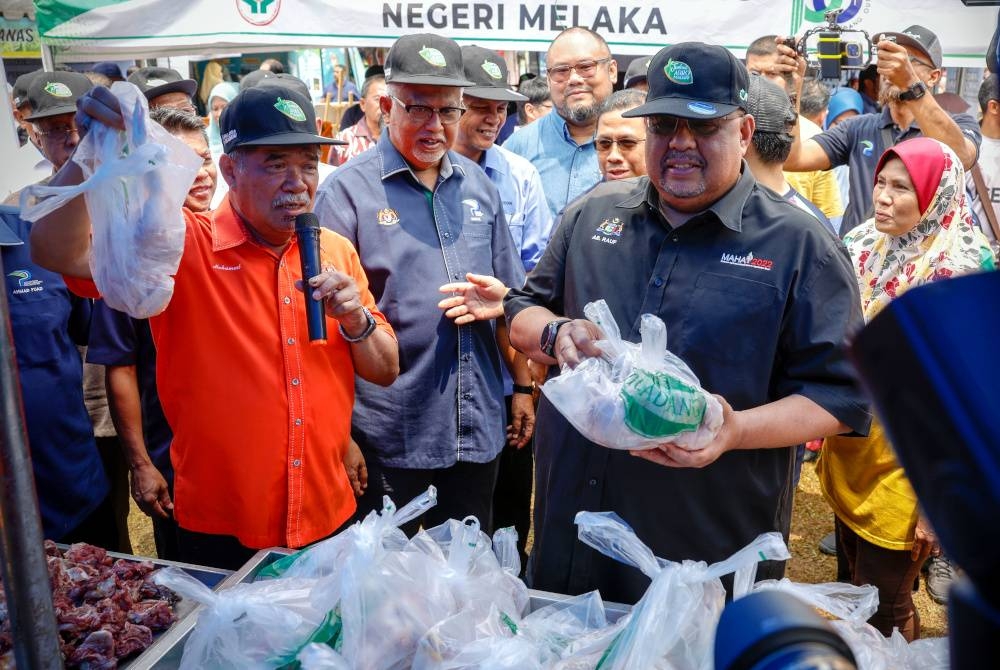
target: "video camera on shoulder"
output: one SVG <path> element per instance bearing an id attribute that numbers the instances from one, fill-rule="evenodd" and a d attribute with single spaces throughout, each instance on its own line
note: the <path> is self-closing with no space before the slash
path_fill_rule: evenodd
<path id="1" fill-rule="evenodd" d="M 813 42 L 821 79 L 839 80 L 843 70 L 861 71 L 870 63 L 874 47 L 869 34 L 861 29 L 848 29 L 838 24 L 837 20 L 842 10 L 830 10 L 824 14 L 826 25 L 813 28 L 805 32 L 800 38 L 790 37 L 784 39 L 783 43 L 792 47 L 804 58 L 808 59 L 809 41 L 816 38 Z M 845 39 L 845 36 L 851 37 L 860 39 Z"/>

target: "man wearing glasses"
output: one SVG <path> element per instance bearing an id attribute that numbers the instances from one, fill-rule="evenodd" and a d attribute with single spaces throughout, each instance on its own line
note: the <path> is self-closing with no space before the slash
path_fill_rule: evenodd
<path id="1" fill-rule="evenodd" d="M 611 95 L 605 103 L 598 119 L 595 140 L 600 170 L 606 181 L 632 178 L 647 174 L 645 162 L 645 145 L 646 129 L 644 121 L 640 118 L 625 118 L 623 113 L 644 103 L 646 98 L 645 90 L 625 89 Z"/>
<path id="2" fill-rule="evenodd" d="M 147 99 L 150 110 L 162 107 L 172 108 L 192 114 L 198 113 L 192 98 L 197 88 L 197 82 L 192 79 L 184 79 L 179 72 L 169 68 L 155 67 L 147 67 L 138 69 L 128 77 L 128 81 L 137 86 Z"/>
<path id="3" fill-rule="evenodd" d="M 442 315 L 439 286 L 449 293 L 471 290 L 470 277 L 520 287 L 525 277 L 518 249 L 514 246 L 497 189 L 478 165 L 451 150 L 463 112 L 463 87 L 476 85 L 465 76 L 461 50 L 453 40 L 432 34 L 417 34 L 400 37 L 388 52 L 385 67 L 387 94 L 379 101 L 386 125 L 374 148 L 348 161 L 322 184 L 314 208 L 323 225 L 343 235 L 356 246 L 377 304 L 396 329 L 400 350 L 400 376 L 386 389 L 357 380 L 352 435 L 366 457 L 369 484 L 359 503 L 358 515 L 380 507 L 385 493 L 401 505 L 434 484 L 438 490 L 438 505 L 405 528 L 406 532 L 474 514 L 486 529 L 491 523 L 492 499 L 500 453 L 505 443 L 504 398 L 496 323 L 501 311 L 480 310 L 454 297 L 445 301 Z"/>
<path id="4" fill-rule="evenodd" d="M 593 138 L 600 108 L 610 95 L 617 76 L 617 65 L 604 38 L 587 28 L 573 27 L 565 30 L 554 39 L 547 52 L 547 75 L 555 114 L 549 114 L 523 128 L 506 141 L 505 148 L 528 159 L 539 171 L 551 213 L 556 216 L 572 201 L 600 180 L 601 176 Z"/>
<path id="5" fill-rule="evenodd" d="M 878 100 L 883 106 L 882 112 L 859 115 L 808 139 L 796 141 L 785 165 L 785 171 L 823 170 L 846 164 L 850 166 L 850 198 L 840 231 L 842 236 L 867 219 L 872 213 L 872 188 L 875 165 L 886 148 L 913 137 L 926 136 L 939 140 L 955 151 L 967 170 L 975 163 L 983 136 L 975 119 L 967 114 L 950 115 L 940 107 L 932 93 L 942 75 L 942 48 L 935 34 L 923 26 L 915 25 L 900 32 L 878 33 L 878 72 L 882 77 Z M 785 45 L 777 45 L 781 54 L 776 69 L 795 70 L 798 65 L 796 54 Z"/>
<path id="6" fill-rule="evenodd" d="M 748 75 L 744 66 L 723 47 L 684 42 L 662 50 L 650 61 L 648 102 L 623 114 L 646 120 L 646 177 L 602 183 L 568 208 L 541 261 L 522 290 L 512 289 L 504 301 L 513 345 L 541 364 L 576 366 L 582 358 L 601 356 L 599 327 L 583 318 L 585 304 L 606 298 L 625 339 L 638 342 L 640 315 L 653 312 L 666 322 L 669 348 L 690 366 L 706 389 L 717 395 L 724 408 L 724 423 L 716 442 L 699 451 L 687 451 L 669 443 L 635 454 L 594 445 L 577 433 L 543 396 L 537 418 L 535 537 L 528 582 L 535 588 L 573 594 L 599 588 L 606 599 L 634 603 L 649 585 L 640 572 L 605 558 L 577 541 L 573 518 L 578 510 L 613 510 L 623 517 L 660 558 L 714 562 L 727 557 L 765 531 L 789 532 L 793 446 L 817 436 L 867 430 L 871 418 L 840 346 L 848 334 L 862 324 L 856 284 L 846 250 L 808 215 L 757 184 L 743 159 L 756 125 L 747 111 Z M 783 564 L 761 564 L 760 578 L 780 577 Z"/>

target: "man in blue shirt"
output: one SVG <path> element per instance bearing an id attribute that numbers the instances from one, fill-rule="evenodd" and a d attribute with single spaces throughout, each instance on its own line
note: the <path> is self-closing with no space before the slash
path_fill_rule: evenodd
<path id="1" fill-rule="evenodd" d="M 94 437 L 91 422 L 83 400 L 82 360 L 76 345 L 86 346 L 90 315 L 90 301 L 71 295 L 60 276 L 32 263 L 29 242 L 30 224 L 20 219 L 16 207 L 0 207 L 0 251 L 23 400 L 24 414 L 44 537 L 61 542 L 83 541 L 107 548 L 117 548 L 118 538 L 109 492 L 109 483 Z"/>
<path id="2" fill-rule="evenodd" d="M 552 101 L 556 114 L 549 114 L 515 133 L 505 144 L 505 148 L 529 160 L 539 171 L 551 213 L 556 216 L 571 202 L 601 179 L 594 141 L 598 112 L 611 92 L 617 76 L 617 65 L 604 38 L 587 28 L 573 27 L 565 30 L 554 39 L 547 52 L 547 73 Z"/>
<path id="3" fill-rule="evenodd" d="M 875 167 L 884 150 L 911 137 L 927 136 L 947 144 L 958 156 L 967 170 L 976 162 L 982 135 L 975 119 L 967 114 L 948 115 L 930 94 L 942 76 L 942 50 L 936 35 L 924 27 L 914 25 L 899 33 L 881 33 L 878 43 L 878 72 L 881 76 L 880 99 L 884 106 L 880 113 L 863 114 L 849 119 L 812 138 L 794 144 L 785 169 L 791 171 L 825 170 L 843 164 L 850 165 L 850 198 L 840 231 L 841 236 L 870 217 L 872 210 L 872 189 Z M 779 44 L 780 62 L 776 67 L 796 69 L 798 61 L 787 46 Z"/>
<path id="4" fill-rule="evenodd" d="M 334 80 L 324 88 L 323 95 L 329 94 L 332 102 L 342 102 L 357 101 L 361 97 L 355 84 L 349 79 L 344 66 L 339 63 L 333 66 Z"/>
<path id="5" fill-rule="evenodd" d="M 465 312 L 453 322 L 440 313 L 438 286 L 466 280 L 471 275 L 493 275 L 508 286 L 521 286 L 525 275 L 506 223 L 498 191 L 476 164 L 451 151 L 462 110 L 462 86 L 473 85 L 463 74 L 461 51 L 454 41 L 430 33 L 402 36 L 390 50 L 385 64 L 387 93 L 380 101 L 387 126 L 374 148 L 349 161 L 324 182 L 317 195 L 315 210 L 323 225 L 347 237 L 355 245 L 377 303 L 395 329 L 400 349 L 400 376 L 388 389 L 357 380 L 352 432 L 367 460 L 370 484 L 358 504 L 358 515 L 380 507 L 383 493 L 402 504 L 433 484 L 438 488 L 438 504 L 423 519 L 425 526 L 472 514 L 489 527 L 498 457 L 505 441 L 500 349 L 493 320 L 480 320 Z"/>

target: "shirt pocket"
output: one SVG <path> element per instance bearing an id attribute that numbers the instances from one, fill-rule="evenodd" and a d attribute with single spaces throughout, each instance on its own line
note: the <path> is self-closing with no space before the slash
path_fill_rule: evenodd
<path id="1" fill-rule="evenodd" d="M 696 277 L 682 323 L 681 343 L 683 350 L 697 352 L 699 359 L 711 359 L 745 371 L 758 368 L 757 372 L 766 374 L 773 364 L 782 313 L 782 292 L 775 286 L 767 283 L 735 276 L 704 272 Z"/>
<path id="2" fill-rule="evenodd" d="M 465 223 L 462 227 L 462 235 L 468 255 L 469 270 L 475 273 L 493 275 L 493 224 L 475 224 Z"/>

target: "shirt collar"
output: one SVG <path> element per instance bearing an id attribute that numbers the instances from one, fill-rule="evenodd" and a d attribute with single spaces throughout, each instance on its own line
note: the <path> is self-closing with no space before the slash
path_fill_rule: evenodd
<path id="1" fill-rule="evenodd" d="M 381 169 L 381 177 L 383 181 L 392 176 L 401 172 L 409 172 L 411 176 L 416 182 L 420 183 L 409 164 L 392 143 L 389 137 L 388 128 L 380 136 L 375 145 L 380 157 Z M 439 176 L 440 181 L 450 178 L 456 171 L 464 176 L 464 168 L 455 162 L 453 151 L 447 151 L 442 159 Z"/>
<path id="2" fill-rule="evenodd" d="M 496 145 L 495 145 L 484 151 L 480 159 L 479 164 L 488 174 L 492 173 L 507 174 L 508 170 L 508 166 Z"/>
<path id="3" fill-rule="evenodd" d="M 742 215 L 746 202 L 756 183 L 745 161 L 743 161 L 740 176 L 735 185 L 722 197 L 705 210 L 697 214 L 693 218 L 699 217 L 710 211 L 721 224 L 735 232 L 742 232 Z M 618 205 L 620 207 L 634 209 L 645 203 L 653 210 L 661 214 L 659 196 L 648 177 L 639 179 L 635 189 L 628 194 Z"/>
<path id="4" fill-rule="evenodd" d="M 15 246 L 24 244 L 23 240 L 9 227 L 5 219 L 8 215 L 12 218 L 19 216 L 19 211 L 17 208 L 8 206 L 0 206 L 0 247 L 5 246 Z"/>
<path id="5" fill-rule="evenodd" d="M 373 141 L 375 140 L 368 126 L 366 117 L 362 116 L 360 120 L 353 126 L 354 130 L 353 131 L 355 136 L 369 139 Z"/>
<path id="6" fill-rule="evenodd" d="M 568 124 L 566 120 L 554 110 L 540 119 L 539 122 L 547 122 L 552 125 L 553 129 L 561 134 L 564 140 L 574 146 L 584 146 L 593 143 L 593 137 L 587 142 L 582 144 L 578 144 L 569 131 Z"/>
<path id="7" fill-rule="evenodd" d="M 240 217 L 232 208 L 228 195 L 211 215 L 211 224 L 213 251 L 220 251 L 238 246 L 250 240 L 250 235 Z"/>

